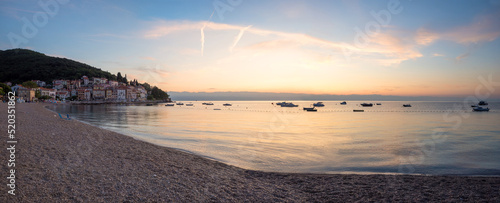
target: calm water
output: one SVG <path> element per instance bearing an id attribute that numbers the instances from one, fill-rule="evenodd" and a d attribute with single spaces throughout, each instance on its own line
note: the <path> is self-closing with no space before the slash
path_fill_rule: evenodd
<path id="1" fill-rule="evenodd" d="M 336 101 L 324 102 L 326 106 L 319 108 L 318 112 L 303 112 L 302 107 L 309 106 L 314 102 L 306 101 L 293 102 L 300 106 L 296 108 L 286 108 L 273 105 L 267 101 L 233 101 L 231 107 L 222 107 L 223 102 L 214 102 L 215 106 L 206 106 L 198 102 L 192 102 L 195 106 L 181 106 L 167 107 L 163 104 L 154 106 L 135 106 L 117 105 L 83 106 L 60 105 L 51 107 L 55 111 L 66 114 L 85 122 L 156 144 L 180 149 L 244 168 L 268 171 L 326 173 L 395 173 L 500 175 L 500 103 L 489 103 L 490 112 L 472 112 L 469 105 L 465 106 L 460 102 L 387 102 L 371 107 L 361 107 L 359 102 L 348 101 L 348 105 L 341 105 Z M 411 103 L 411 108 L 403 108 L 402 103 Z M 364 109 L 366 112 L 352 112 L 353 109 Z"/>

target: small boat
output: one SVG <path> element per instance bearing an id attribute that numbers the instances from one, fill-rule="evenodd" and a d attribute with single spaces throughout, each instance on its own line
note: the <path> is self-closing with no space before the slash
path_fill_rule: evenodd
<path id="1" fill-rule="evenodd" d="M 347 104 L 346 101 L 344 101 L 340 103 L 342 105 L 346 105 Z"/>
<path id="2" fill-rule="evenodd" d="M 174 106 L 173 102 L 172 104 L 167 104 L 164 106 Z"/>
<path id="3" fill-rule="evenodd" d="M 225 104 L 222 105 L 224 106 L 231 106 L 233 105 L 229 103 L 225 103 Z"/>
<path id="4" fill-rule="evenodd" d="M 314 107 L 303 107 L 303 110 L 310 111 L 310 110 L 314 110 L 316 108 Z"/>
<path id="5" fill-rule="evenodd" d="M 403 104 L 403 107 L 412 107 L 411 104 Z"/>
<path id="6" fill-rule="evenodd" d="M 279 106 L 287 104 L 287 102 L 280 102 L 276 103 L 276 105 L 281 105 Z"/>
<path id="7" fill-rule="evenodd" d="M 361 103 L 360 105 L 364 107 L 371 107 L 374 105 L 371 103 Z"/>
<path id="8" fill-rule="evenodd" d="M 317 109 L 313 108 L 314 109 L 309 109 L 305 111 L 312 112 L 317 112 Z"/>
<path id="9" fill-rule="evenodd" d="M 478 105 L 471 105 L 471 107 L 478 107 Z"/>
<path id="10" fill-rule="evenodd" d="M 364 110 L 358 110 L 354 109 L 353 112 L 364 112 Z"/>
<path id="11" fill-rule="evenodd" d="M 488 103 L 484 101 L 481 101 L 477 104 L 480 106 L 488 105 Z"/>
<path id="12" fill-rule="evenodd" d="M 292 103 L 284 103 L 286 104 L 282 104 L 281 107 L 297 107 L 299 106 Z"/>
<path id="13" fill-rule="evenodd" d="M 212 110 L 222 110 L 219 108 L 215 108 Z"/>
<path id="14" fill-rule="evenodd" d="M 153 104 L 149 103 L 147 104 L 145 105 L 147 106 L 153 106 Z"/>
<path id="15" fill-rule="evenodd" d="M 211 102 L 204 102 L 206 103 L 201 103 L 204 105 L 215 105 Z"/>
<path id="16" fill-rule="evenodd" d="M 376 103 L 376 105 L 381 105 L 381 103 Z"/>
<path id="17" fill-rule="evenodd" d="M 179 103 L 176 103 L 176 105 L 183 105 L 185 104 L 181 102 L 177 102 Z"/>
<path id="18" fill-rule="evenodd" d="M 322 107 L 326 106 L 322 103 L 324 102 L 316 102 L 318 103 L 314 103 L 313 106 L 316 107 Z"/>
<path id="19" fill-rule="evenodd" d="M 193 104 L 191 103 L 187 104 L 185 105 L 187 106 L 193 106 Z"/>
<path id="20" fill-rule="evenodd" d="M 489 108 L 477 107 L 473 108 L 473 111 L 489 111 Z"/>

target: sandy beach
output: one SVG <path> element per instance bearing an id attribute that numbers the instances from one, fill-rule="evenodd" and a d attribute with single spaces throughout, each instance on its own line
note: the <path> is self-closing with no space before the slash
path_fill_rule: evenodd
<path id="1" fill-rule="evenodd" d="M 454 202 L 458 201 L 473 202 L 483 201 L 492 202 L 500 202 L 500 177 L 434 176 L 400 175 L 338 175 L 274 173 L 246 170 L 177 150 L 158 146 L 74 120 L 63 120 L 55 113 L 44 108 L 47 104 L 16 104 L 16 134 L 18 142 L 16 146 L 16 196 L 8 195 L 7 179 L 10 169 L 7 165 L 9 157 L 7 138 L 7 103 L 0 103 L 0 128 L 4 138 L 0 160 L 2 164 L 0 173 L 3 178 L 0 202 L 235 202 L 402 202 Z"/>

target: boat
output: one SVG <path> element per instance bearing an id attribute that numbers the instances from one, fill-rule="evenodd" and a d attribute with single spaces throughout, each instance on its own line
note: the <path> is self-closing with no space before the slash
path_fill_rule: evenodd
<path id="1" fill-rule="evenodd" d="M 316 108 L 314 107 L 303 107 L 303 110 L 310 111 L 310 110 L 314 110 Z"/>
<path id="2" fill-rule="evenodd" d="M 346 105 L 347 104 L 346 101 L 344 101 L 340 103 L 342 105 Z"/>
<path id="3" fill-rule="evenodd" d="M 317 109 L 313 108 L 312 109 L 308 109 L 305 111 L 312 112 L 317 112 Z"/>
<path id="4" fill-rule="evenodd" d="M 222 110 L 219 108 L 215 108 L 212 110 Z"/>
<path id="5" fill-rule="evenodd" d="M 193 106 L 193 104 L 191 103 L 187 104 L 185 105 L 187 106 Z"/>
<path id="6" fill-rule="evenodd" d="M 480 106 L 488 105 L 488 103 L 484 101 L 481 101 L 477 104 Z"/>
<path id="7" fill-rule="evenodd" d="M 185 104 L 181 102 L 177 102 L 179 103 L 176 103 L 176 105 L 183 105 Z"/>
<path id="8" fill-rule="evenodd" d="M 478 105 L 471 105 L 471 107 L 478 107 Z"/>
<path id="9" fill-rule="evenodd" d="M 371 107 L 374 105 L 371 103 L 361 103 L 360 105 L 364 107 Z"/>
<path id="10" fill-rule="evenodd" d="M 282 104 L 281 107 L 297 107 L 299 106 L 292 103 L 284 103 L 286 104 Z"/>
<path id="11" fill-rule="evenodd" d="M 276 105 L 280 105 L 280 106 L 288 103 L 286 102 L 280 102 L 276 103 Z"/>
<path id="12" fill-rule="evenodd" d="M 171 103 L 173 104 L 167 104 L 164 106 L 174 106 L 176 104 Z"/>
<path id="13" fill-rule="evenodd" d="M 231 106 L 233 105 L 229 103 L 225 103 L 225 104 L 222 105 L 224 106 Z"/>
<path id="14" fill-rule="evenodd" d="M 202 105 L 215 105 L 211 102 L 204 102 L 206 103 L 202 103 Z"/>
<path id="15" fill-rule="evenodd" d="M 147 104 L 145 105 L 147 106 L 153 106 L 153 104 L 149 103 Z"/>
<path id="16" fill-rule="evenodd" d="M 364 112 L 364 110 L 358 110 L 354 109 L 353 112 Z"/>
<path id="17" fill-rule="evenodd" d="M 473 108 L 473 111 L 489 111 L 489 108 L 477 107 Z"/>
<path id="18" fill-rule="evenodd" d="M 322 107 L 326 106 L 322 103 L 324 102 L 316 102 L 318 103 L 314 103 L 313 106 L 316 107 Z"/>
<path id="19" fill-rule="evenodd" d="M 381 105 L 381 103 L 376 103 L 376 105 Z"/>
<path id="20" fill-rule="evenodd" d="M 403 107 L 412 107 L 411 104 L 403 104 Z"/>

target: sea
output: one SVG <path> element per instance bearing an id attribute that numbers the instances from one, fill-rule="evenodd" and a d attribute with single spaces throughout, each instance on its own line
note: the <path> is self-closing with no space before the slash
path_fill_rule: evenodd
<path id="1" fill-rule="evenodd" d="M 154 144 L 177 149 L 246 169 L 275 172 L 335 174 L 413 174 L 436 175 L 477 175 L 500 176 L 500 102 L 489 102 L 490 112 L 474 112 L 468 102 L 392 101 L 371 101 L 373 107 L 363 107 L 359 105 L 368 101 L 346 101 L 347 105 L 341 105 L 341 101 L 324 101 L 325 107 L 317 107 L 317 112 L 304 111 L 302 107 L 310 107 L 314 101 L 291 101 L 299 107 L 281 107 L 276 105 L 276 101 L 213 101 L 213 105 L 203 105 L 203 101 L 185 101 L 184 105 L 166 106 L 162 103 L 151 106 L 143 105 L 53 105 L 48 108 L 64 115 L 68 114 L 73 118 L 92 125 L 127 135 Z M 411 104 L 411 107 L 403 107 L 403 104 Z M 233 106 L 222 106 L 228 102 Z M 356 112 L 352 110 L 364 110 L 364 112 Z"/>

